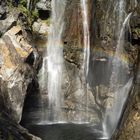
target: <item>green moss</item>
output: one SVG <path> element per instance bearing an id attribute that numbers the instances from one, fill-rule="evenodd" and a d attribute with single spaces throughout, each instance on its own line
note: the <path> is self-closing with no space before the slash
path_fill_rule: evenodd
<path id="1" fill-rule="evenodd" d="M 13 6 L 11 1 L 9 0 L 7 2 L 7 3 L 9 11 L 11 11 L 12 13 L 13 9 L 19 11 L 17 12 L 22 13 L 26 18 L 27 16 L 27 22 L 31 28 L 32 23 L 36 20 L 37 20 L 39 16 L 38 13 L 38 11 L 34 8 L 36 7 L 32 7 L 32 10 L 27 9 L 27 0 L 20 0 L 19 3 L 18 7 L 15 7 Z M 34 0 L 33 2 L 32 0 L 32 5 L 34 5 L 40 0 Z"/>
<path id="2" fill-rule="evenodd" d="M 27 11 L 27 8 L 22 5 L 19 5 L 18 7 L 18 11 L 19 11 L 25 15 L 27 18 L 30 13 L 28 9 Z"/>
<path id="3" fill-rule="evenodd" d="M 27 21 L 31 26 L 34 20 L 35 21 L 38 17 L 38 12 L 35 10 L 29 11 L 26 6 L 26 2 L 25 4 L 24 0 L 23 1 L 23 2 L 20 3 L 18 7 L 18 11 L 22 13 L 22 15 L 23 13 L 26 18 L 27 16 Z M 24 7 L 24 5 L 25 5 L 25 6 Z"/>
<path id="4" fill-rule="evenodd" d="M 34 20 L 38 18 L 39 16 L 38 11 L 35 10 L 31 12 L 31 15 Z"/>

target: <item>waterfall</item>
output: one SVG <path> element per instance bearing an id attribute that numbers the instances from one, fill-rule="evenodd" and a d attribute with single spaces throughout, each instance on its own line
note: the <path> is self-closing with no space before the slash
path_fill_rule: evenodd
<path id="1" fill-rule="evenodd" d="M 87 95 L 88 93 L 87 88 L 88 86 L 87 79 L 89 68 L 90 51 L 90 37 L 89 28 L 88 9 L 88 0 L 81 0 L 82 17 L 83 21 L 82 19 L 83 23 L 83 31 L 84 41 L 83 39 L 84 46 L 83 44 L 84 50 L 84 56 L 82 69 L 83 73 L 84 80 L 83 85 L 84 83 L 84 89 L 86 100 L 85 98 L 86 104 L 85 102 L 86 106 L 85 110 L 87 115 L 86 121 L 88 121 L 88 95 Z"/>
<path id="2" fill-rule="evenodd" d="M 48 98 L 48 107 L 46 116 L 48 116 L 42 121 L 53 122 L 58 122 L 63 120 L 62 113 L 63 115 L 61 108 L 63 104 L 63 97 L 61 89 L 62 83 L 62 73 L 64 64 L 63 63 L 63 49 L 62 36 L 64 25 L 64 18 L 65 4 L 65 0 L 52 0 L 51 5 L 52 9 L 51 22 L 49 30 L 48 38 L 47 47 L 43 60 L 42 71 L 41 69 L 42 78 L 40 82 L 40 86 L 42 90 L 43 89 L 47 90 Z M 47 78 L 46 76 L 47 74 Z"/>
<path id="3" fill-rule="evenodd" d="M 83 26 L 84 34 L 83 32 L 84 38 L 84 56 L 83 67 L 85 68 L 83 68 L 85 72 L 86 77 L 87 76 L 89 69 L 89 65 L 90 51 L 90 39 L 89 26 L 88 11 L 88 0 L 81 0 L 81 5 L 83 20 Z"/>
<path id="4" fill-rule="evenodd" d="M 118 83 L 120 78 L 123 78 L 119 76 L 121 62 L 120 62 L 119 58 L 123 53 L 123 55 L 125 54 L 124 49 L 124 42 L 125 30 L 126 26 L 128 27 L 129 20 L 132 14 L 133 13 L 129 13 L 127 17 L 126 17 L 124 21 L 121 29 L 120 32 L 118 39 L 117 45 L 113 61 L 112 62 L 113 66 L 111 78 L 110 83 L 110 88 L 113 88 L 115 84 L 116 86 L 117 84 Z M 124 77 L 123 77 L 124 79 L 126 78 Z"/>
<path id="5" fill-rule="evenodd" d="M 133 78 L 129 78 L 128 82 L 127 80 L 128 74 L 127 72 L 129 68 L 127 63 L 124 65 L 119 58 L 123 55 L 125 54 L 124 47 L 125 34 L 125 30 L 129 25 L 129 21 L 132 14 L 130 12 L 124 20 L 123 15 L 125 6 L 122 6 L 125 5 L 125 4 L 123 0 L 121 0 L 119 6 L 120 10 L 119 15 L 120 20 L 119 20 L 117 35 L 118 33 L 118 39 L 115 53 L 114 57 L 112 61 L 112 74 L 110 80 L 110 91 L 108 92 L 113 92 L 114 96 L 113 98 L 114 98 L 113 104 L 110 110 L 106 110 L 105 113 L 105 115 L 103 123 L 103 128 L 104 134 L 106 137 L 110 137 L 114 132 L 120 119 L 121 115 L 122 112 L 121 112 L 127 99 L 129 93 L 131 89 L 132 85 Z M 123 23 L 121 22 L 124 21 Z M 121 5 L 122 3 L 123 5 Z M 125 68 L 125 72 L 124 70 Z"/>
<path id="6" fill-rule="evenodd" d="M 62 115 L 61 106 L 63 102 L 63 96 L 61 96 L 61 89 L 62 79 L 63 61 L 63 44 L 61 39 L 64 26 L 64 18 L 65 4 L 65 0 L 52 0 L 52 13 L 50 31 L 48 38 L 47 54 L 48 58 L 47 64 L 48 70 L 48 96 L 50 113 L 49 116 L 51 119 L 52 120 L 58 122 L 56 121 L 61 121 L 62 118 L 61 117 Z"/>

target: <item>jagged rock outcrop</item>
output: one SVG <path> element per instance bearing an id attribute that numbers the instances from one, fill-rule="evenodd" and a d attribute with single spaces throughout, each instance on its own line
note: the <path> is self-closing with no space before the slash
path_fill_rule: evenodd
<path id="1" fill-rule="evenodd" d="M 0 98 L 1 96 L 0 103 L 0 110 L 1 108 L 0 117 L 0 139 L 6 139 L 25 140 L 29 139 L 30 140 L 40 140 L 40 139 L 28 133 L 28 131 L 22 128 L 19 124 L 20 121 L 22 116 L 22 112 L 24 104 L 25 97 L 32 92 L 28 90 L 30 85 L 31 86 L 33 81 L 37 83 L 37 78 L 36 74 L 39 68 L 40 62 L 38 51 L 36 49 L 33 44 L 33 38 L 31 35 L 31 30 L 30 26 L 26 28 L 28 22 L 27 17 L 25 17 L 20 10 L 15 8 L 11 9 L 8 8 L 8 5 L 6 5 L 7 11 L 3 12 L 4 11 L 0 12 L 1 17 L 6 14 L 5 18 L 0 19 L 0 32 L 1 36 L 0 41 Z M 5 8 L 3 4 L 7 1 L 0 1 L 0 6 L 4 8 Z M 11 10 L 9 15 L 9 10 Z M 39 87 L 35 87 L 33 88 L 37 88 Z M 24 20 L 23 19 L 24 16 Z"/>
<path id="2" fill-rule="evenodd" d="M 18 34 L 21 30 L 21 28 L 16 26 L 12 28 L 7 32 L 5 33 L 0 42 L 1 49 L 0 54 L 2 61 L 0 71 L 0 76 L 2 80 L 1 85 L 1 91 L 3 94 L 7 103 L 7 107 L 11 112 L 11 114 L 16 121 L 19 122 L 21 118 L 23 105 L 24 103 L 24 99 L 26 95 L 26 91 L 29 83 L 31 82 L 34 77 L 33 69 L 27 64 L 25 63 L 24 62 L 28 56 L 33 50 L 31 46 L 23 39 L 21 35 L 18 35 Z"/>
<path id="3" fill-rule="evenodd" d="M 4 20 L 0 20 L 0 35 L 2 35 L 7 31 L 13 26 L 17 24 L 16 23 L 18 17 L 16 16 L 19 16 L 15 14 L 12 14 L 8 15 L 8 17 Z"/>

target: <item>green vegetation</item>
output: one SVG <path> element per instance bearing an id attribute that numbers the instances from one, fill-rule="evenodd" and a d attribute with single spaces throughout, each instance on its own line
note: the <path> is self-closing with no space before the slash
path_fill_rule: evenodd
<path id="1" fill-rule="evenodd" d="M 17 12 L 21 12 L 26 18 L 27 16 L 27 23 L 28 21 L 29 25 L 32 25 L 33 21 L 34 21 L 38 18 L 39 14 L 38 16 L 38 12 L 35 8 L 35 4 L 40 0 L 31 0 L 30 3 L 30 7 L 32 8 L 28 9 L 27 8 L 27 0 L 20 0 L 19 3 L 18 7 L 15 8 L 12 4 L 13 3 L 9 0 L 7 0 L 7 4 L 9 8 L 7 8 L 11 11 L 13 11 L 13 9 L 19 11 Z"/>
<path id="2" fill-rule="evenodd" d="M 19 11 L 25 15 L 27 18 L 30 13 L 29 11 L 24 5 L 20 4 L 18 7 L 18 11 Z"/>
<path id="3" fill-rule="evenodd" d="M 27 0 L 20 0 L 20 3 L 19 4 L 25 7 L 26 7 L 27 3 Z"/>

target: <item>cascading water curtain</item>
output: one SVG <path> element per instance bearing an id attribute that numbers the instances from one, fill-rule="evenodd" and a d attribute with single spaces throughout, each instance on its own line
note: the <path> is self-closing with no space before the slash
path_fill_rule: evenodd
<path id="1" fill-rule="evenodd" d="M 122 62 L 121 57 L 125 56 L 126 54 L 125 49 L 124 51 L 125 33 L 126 29 L 130 28 L 129 27 L 129 21 L 132 14 L 133 13 L 128 13 L 128 15 L 127 15 L 125 10 L 126 8 L 126 0 L 117 0 L 115 4 L 115 8 L 113 12 L 114 14 L 118 15 L 117 22 L 117 24 L 114 29 L 117 40 L 116 43 L 116 49 L 114 54 L 114 58 L 112 60 L 112 73 L 110 77 L 109 93 L 112 93 L 112 104 L 110 108 L 108 109 L 106 109 L 104 117 L 103 126 L 104 136 L 109 137 L 111 137 L 114 132 L 115 131 L 121 116 L 122 111 L 125 103 L 127 99 L 132 86 L 133 78 L 130 76 L 129 75 L 127 71 L 129 70 L 129 64 L 127 63 Z"/>
<path id="2" fill-rule="evenodd" d="M 48 103 L 48 107 L 46 111 L 43 113 L 45 113 L 44 117 L 45 116 L 42 121 L 43 121 L 44 124 L 46 120 L 46 123 L 51 122 L 58 122 L 63 121 L 63 114 L 61 109 L 63 105 L 64 100 L 62 99 L 64 98 L 61 90 L 62 86 L 62 73 L 64 65 L 63 54 L 63 50 L 62 35 L 64 27 L 64 17 L 65 7 L 66 3 L 65 0 L 52 0 L 51 3 L 52 12 L 51 15 L 51 22 L 50 24 L 48 38 L 47 47 L 43 60 L 43 64 L 41 72 L 42 77 L 40 80 L 40 85 L 41 89 L 45 90 L 45 94 L 47 94 Z"/>
<path id="3" fill-rule="evenodd" d="M 89 69 L 89 65 L 90 53 L 90 39 L 89 24 L 89 19 L 88 10 L 89 12 L 88 5 L 88 0 L 81 0 L 82 18 L 83 16 L 83 26 L 84 34 L 83 32 L 84 38 L 84 42 L 83 40 L 84 44 L 84 57 L 83 64 L 83 68 L 85 72 L 85 76 L 87 77 Z"/>
<path id="4" fill-rule="evenodd" d="M 49 120 L 57 122 L 60 121 L 64 120 L 63 119 L 62 115 L 63 115 L 61 108 L 63 103 L 63 95 L 61 94 L 62 90 L 61 91 L 62 82 L 62 78 L 63 64 L 64 66 L 63 59 L 63 45 L 62 40 L 61 40 L 64 27 L 64 20 L 65 4 L 65 0 L 52 0 L 52 12 L 51 21 L 50 32 L 48 38 L 47 54 L 48 60 L 47 59 L 48 77 L 48 95 L 49 109 L 50 111 L 48 115 L 50 117 Z"/>
<path id="5" fill-rule="evenodd" d="M 83 63 L 82 68 L 81 68 L 83 72 L 84 82 L 83 81 L 84 86 L 84 90 L 86 99 L 84 100 L 86 100 L 85 103 L 86 105 L 85 110 L 87 114 L 87 117 L 83 120 L 87 122 L 88 122 L 88 94 L 87 96 L 88 92 L 87 90 L 88 86 L 87 79 L 89 68 L 90 51 L 90 39 L 89 24 L 89 16 L 88 12 L 89 10 L 88 8 L 89 4 L 88 6 L 89 1 L 87 0 L 81 0 L 81 7 L 82 13 L 83 29 L 83 35 L 84 41 L 83 39 L 84 54 Z"/>

